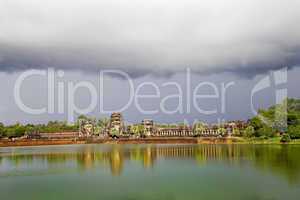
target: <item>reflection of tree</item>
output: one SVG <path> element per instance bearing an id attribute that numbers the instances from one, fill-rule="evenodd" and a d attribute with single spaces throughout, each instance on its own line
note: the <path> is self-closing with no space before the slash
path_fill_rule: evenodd
<path id="1" fill-rule="evenodd" d="M 259 151 L 259 149 L 255 149 L 254 154 L 255 152 L 255 158 L 254 162 L 255 166 L 262 170 L 268 171 L 279 174 L 286 177 L 292 183 L 299 181 L 300 177 L 300 160 L 296 158 L 298 158 L 300 154 L 300 149 L 299 147 L 280 145 L 275 146 L 277 147 L 265 147 L 265 151 Z"/>
<path id="2" fill-rule="evenodd" d="M 247 161 L 252 164 L 259 169 L 262 170 L 271 172 L 285 176 L 289 181 L 294 182 L 299 181 L 300 175 L 300 160 L 297 158 L 300 153 L 300 148 L 295 146 L 273 145 L 266 146 L 238 145 L 201 145 L 203 146 L 198 146 L 195 155 L 195 157 L 199 163 L 205 163 L 212 160 L 219 160 L 240 165 L 242 166 L 245 161 Z"/>

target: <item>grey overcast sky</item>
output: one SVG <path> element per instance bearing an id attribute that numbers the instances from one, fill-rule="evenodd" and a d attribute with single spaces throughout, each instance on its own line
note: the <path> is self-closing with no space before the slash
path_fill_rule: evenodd
<path id="1" fill-rule="evenodd" d="M 25 113 L 15 104 L 14 93 L 15 82 L 20 75 L 30 69 L 44 70 L 50 67 L 56 70 L 64 70 L 65 74 L 59 81 L 69 82 L 89 81 L 97 85 L 99 70 L 116 69 L 126 72 L 133 80 L 135 88 L 141 83 L 150 81 L 158 85 L 161 93 L 161 98 L 141 101 L 142 106 L 148 109 L 158 108 L 164 96 L 176 93 L 173 87 L 163 87 L 164 83 L 171 81 L 178 83 L 183 89 L 184 98 L 186 95 L 186 77 L 185 72 L 188 66 L 192 72 L 191 87 L 195 88 L 201 82 L 208 81 L 221 88 L 222 83 L 235 82 L 227 92 L 226 112 L 222 113 L 220 100 L 207 100 L 200 102 L 205 109 L 211 110 L 217 108 L 218 114 L 202 115 L 192 108 L 191 112 L 185 111 L 167 115 L 160 110 L 157 114 L 142 115 L 133 104 L 123 113 L 128 121 L 138 121 L 144 118 L 153 118 L 158 121 L 166 122 L 201 119 L 212 123 L 219 118 L 226 119 L 246 119 L 253 115 L 250 106 L 250 94 L 253 87 L 259 80 L 272 72 L 284 67 L 288 68 L 288 82 L 283 87 L 287 87 L 289 97 L 299 97 L 300 55 L 300 1 L 296 0 L 200 0 L 49 0 L 0 0 L 0 120 L 6 123 L 23 122 L 43 123 L 49 120 L 67 120 L 67 114 L 54 114 L 31 115 Z M 26 103 L 33 107 L 41 107 L 47 104 L 47 82 L 44 77 L 35 77 L 23 83 L 21 94 Z M 105 106 L 112 109 L 128 100 L 127 80 L 112 77 L 106 77 L 105 94 Z M 259 94 L 256 100 L 256 107 L 266 107 L 273 104 L 277 85 L 271 85 L 263 94 Z M 90 103 L 89 93 L 83 89 L 76 93 L 76 105 L 84 107 Z M 107 114 L 99 113 L 98 104 L 96 109 L 89 114 L 99 117 Z M 177 106 L 175 101 L 171 100 L 165 104 L 171 109 Z M 143 92 L 153 94 L 153 88 L 145 88 Z M 210 93 L 209 88 L 199 92 Z M 185 97 L 182 104 L 187 104 L 188 100 Z"/>

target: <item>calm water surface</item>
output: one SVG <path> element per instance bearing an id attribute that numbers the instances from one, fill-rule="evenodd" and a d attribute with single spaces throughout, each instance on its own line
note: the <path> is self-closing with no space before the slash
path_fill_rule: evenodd
<path id="1" fill-rule="evenodd" d="M 228 199 L 255 200 L 300 199 L 300 146 L 293 145 L 166 145 L 74 145 L 70 146 L 53 146 L 10 148 L 0 148 L 0 195 L 3 200 L 40 200 L 84 199 L 111 200 L 115 199 L 134 200 L 148 199 L 155 200 L 162 200 Z"/>

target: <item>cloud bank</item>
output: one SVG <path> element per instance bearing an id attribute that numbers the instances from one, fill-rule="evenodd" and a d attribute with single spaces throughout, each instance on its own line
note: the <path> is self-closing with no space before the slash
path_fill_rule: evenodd
<path id="1" fill-rule="evenodd" d="M 234 72 L 243 75 L 251 75 L 286 66 L 291 68 L 300 64 L 300 1 L 292 0 L 205 0 L 201 1 L 195 0 L 52 0 L 0 0 L 0 71 L 6 72 L 24 70 L 33 68 L 40 69 L 51 67 L 68 70 L 82 70 L 87 72 L 102 69 L 120 69 L 129 73 L 133 76 L 139 76 L 150 73 L 163 75 L 181 71 L 188 67 L 198 73 Z"/>

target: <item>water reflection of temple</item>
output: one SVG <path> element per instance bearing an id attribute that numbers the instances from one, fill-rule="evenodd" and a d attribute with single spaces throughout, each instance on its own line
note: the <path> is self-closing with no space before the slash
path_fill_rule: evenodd
<path id="1" fill-rule="evenodd" d="M 98 167 L 99 166 L 105 166 L 109 165 L 112 175 L 120 175 L 124 166 L 125 160 L 138 161 L 146 168 L 152 167 L 157 159 L 166 159 L 187 158 L 197 160 L 207 160 L 224 159 L 229 160 L 240 155 L 240 149 L 228 146 L 225 148 L 219 145 L 180 145 L 174 146 L 170 145 L 154 146 L 149 145 L 145 146 L 137 146 L 133 148 L 125 148 L 119 145 L 114 145 L 106 150 L 100 150 L 96 149 L 92 146 L 87 145 L 78 150 L 78 152 L 70 152 L 60 153 L 60 152 L 28 154 L 12 154 L 2 157 L 1 160 L 9 158 L 10 161 L 13 161 L 13 165 L 17 166 L 23 163 L 31 163 L 37 161 L 41 161 L 52 167 L 57 163 L 63 164 L 64 163 L 76 165 L 82 170 L 86 170 Z"/>
<path id="2" fill-rule="evenodd" d="M 193 157 L 195 155 L 196 151 L 196 149 L 192 146 L 186 148 L 185 146 L 178 146 L 174 147 L 169 147 L 157 148 L 156 150 L 157 156 L 158 158 L 162 157 L 164 158 L 181 157 Z"/>
<path id="3" fill-rule="evenodd" d="M 110 161 L 110 168 L 113 175 L 120 175 L 123 168 L 124 163 L 123 156 L 122 152 L 117 148 L 115 148 L 109 153 Z"/>
<path id="4" fill-rule="evenodd" d="M 4 153 L 0 153 L 0 171 L 7 170 L 17 169 L 25 169 L 29 166 L 38 164 L 38 168 L 46 170 L 52 168 L 63 169 L 68 170 L 72 169 L 84 171 L 93 169 L 94 170 L 109 169 L 112 175 L 117 176 L 122 174 L 128 161 L 139 163 L 145 168 L 151 168 L 161 159 L 188 159 L 202 165 L 212 161 L 222 161 L 222 163 L 235 164 L 242 165 L 246 161 L 253 164 L 259 168 L 264 169 L 268 169 L 287 176 L 293 180 L 300 176 L 299 170 L 300 166 L 300 162 L 296 158 L 300 152 L 300 148 L 296 148 L 290 150 L 291 147 L 278 146 L 274 147 L 260 147 L 244 145 L 141 145 L 131 146 L 113 145 L 105 146 L 108 148 L 100 148 L 96 145 L 84 145 L 74 150 L 62 152 L 36 152 L 33 154 L 21 154 L 13 151 Z M 288 161 L 289 162 L 282 162 L 282 158 Z M 9 167 L 6 170 L 5 165 Z"/>

